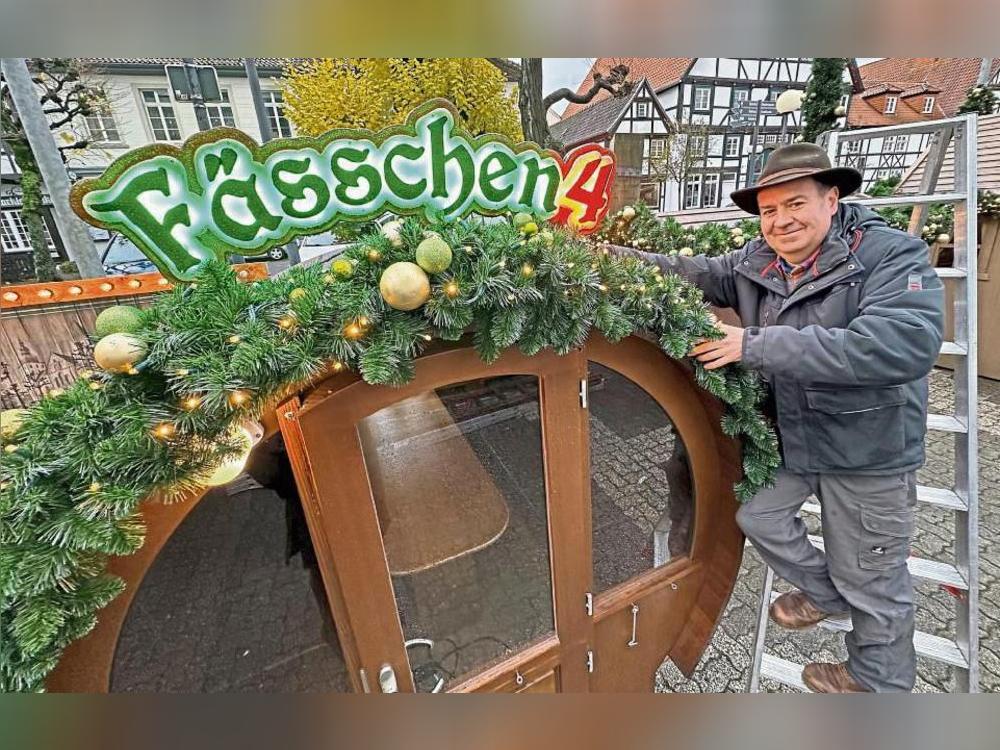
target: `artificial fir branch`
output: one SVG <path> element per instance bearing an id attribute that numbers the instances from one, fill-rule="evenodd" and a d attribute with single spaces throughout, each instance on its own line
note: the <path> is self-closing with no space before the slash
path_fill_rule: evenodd
<path id="1" fill-rule="evenodd" d="M 475 349 L 489 363 L 514 344 L 530 355 L 548 347 L 562 354 L 582 346 L 595 327 L 612 341 L 642 330 L 655 337 L 669 356 L 682 359 L 698 339 L 719 335 L 699 290 L 636 259 L 610 255 L 571 233 L 547 228 L 529 237 L 506 221 L 468 221 L 434 226 L 407 218 L 395 244 L 381 232 L 367 232 L 329 268 L 294 267 L 280 277 L 244 284 L 225 264 L 210 265 L 196 283 L 166 294 L 142 314 L 139 336 L 149 348 L 135 375 L 95 373 L 35 405 L 11 440 L 14 446 L 0 468 L 0 691 L 39 691 L 66 646 L 93 628 L 97 612 L 121 591 L 122 582 L 105 573 L 107 556 L 131 553 L 142 544 L 144 528 L 138 512 L 141 500 L 155 493 L 165 501 L 179 498 L 199 487 L 198 477 L 241 450 L 232 426 L 259 415 L 278 396 L 333 368 L 357 371 L 368 383 L 400 385 L 413 378 L 415 360 L 433 338 L 457 339 L 472 329 Z M 743 441 L 744 477 L 735 490 L 744 500 L 769 481 L 779 460 L 774 433 L 759 411 L 762 390 L 756 377 L 738 367 L 710 372 L 695 364 L 696 382 L 725 402 L 724 432 Z M 431 298 L 415 312 L 401 312 L 386 305 L 378 290 L 382 272 L 393 262 L 414 260 L 415 247 L 434 231 L 454 249 L 450 268 L 432 277 Z M 731 242 L 728 235 L 665 227 L 640 212 L 638 239 L 653 250 L 675 242 Z M 159 425 L 169 425 L 166 438 L 156 436 Z"/>

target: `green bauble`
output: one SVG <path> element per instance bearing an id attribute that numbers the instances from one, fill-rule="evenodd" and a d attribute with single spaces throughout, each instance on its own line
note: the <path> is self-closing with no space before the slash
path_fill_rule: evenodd
<path id="1" fill-rule="evenodd" d="M 409 311 L 416 309 L 426 302 L 430 295 L 430 284 L 428 276 L 421 267 L 414 263 L 404 261 L 393 263 L 382 274 L 379 285 L 382 296 L 389 305 L 396 309 Z"/>
<path id="2" fill-rule="evenodd" d="M 107 308 L 100 312 L 95 321 L 95 334 L 99 339 L 114 333 L 133 333 L 141 327 L 141 319 L 140 310 L 136 307 L 128 305 L 120 305 Z"/>
<path id="3" fill-rule="evenodd" d="M 533 221 L 533 217 L 529 214 L 524 212 L 520 212 L 513 215 L 513 223 L 516 228 L 521 229 L 527 224 Z"/>
<path id="4" fill-rule="evenodd" d="M 416 262 L 423 270 L 429 273 L 440 273 L 448 269 L 452 261 L 453 255 L 451 247 L 439 236 L 433 236 L 421 241 L 416 250 Z"/>
<path id="5" fill-rule="evenodd" d="M 127 372 L 145 357 L 148 350 L 146 344 L 135 336 L 123 333 L 113 333 L 102 338 L 97 343 L 94 350 L 94 359 L 101 368 L 109 372 Z"/>

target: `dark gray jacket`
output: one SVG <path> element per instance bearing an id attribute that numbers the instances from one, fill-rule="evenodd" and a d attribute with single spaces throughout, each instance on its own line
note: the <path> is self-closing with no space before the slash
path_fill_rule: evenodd
<path id="1" fill-rule="evenodd" d="M 915 469 L 923 464 L 928 392 L 927 376 L 937 359 L 942 341 L 944 292 L 942 284 L 930 263 L 925 242 L 887 226 L 883 219 L 865 207 L 841 204 L 812 273 L 789 294 L 779 273 L 769 269 L 777 256 L 761 237 L 739 250 L 721 257 L 677 257 L 626 251 L 681 275 L 701 288 L 710 304 L 736 309 L 745 327 L 743 364 L 761 373 L 771 386 L 785 467 L 794 472 L 889 474 Z"/>

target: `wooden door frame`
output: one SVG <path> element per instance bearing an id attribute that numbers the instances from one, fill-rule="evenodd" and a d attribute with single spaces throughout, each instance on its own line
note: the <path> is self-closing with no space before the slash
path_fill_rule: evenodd
<path id="1" fill-rule="evenodd" d="M 299 406 L 295 397 L 277 407 L 282 431 L 294 435 L 286 444 L 303 497 L 310 497 L 311 526 L 326 536 L 340 559 L 367 571 L 363 601 L 347 590 L 356 577 L 334 565 L 332 558 L 319 560 L 344 651 L 354 650 L 357 657 L 352 679 L 358 688 L 357 669 L 364 669 L 370 679 L 376 661 L 391 664 L 403 689 L 413 688 L 398 614 L 374 500 L 356 430 L 357 423 L 384 408 L 435 389 L 470 380 L 515 375 L 538 377 L 541 433 L 555 633 L 452 687 L 453 692 L 502 690 L 535 677 L 543 680 L 547 672 L 535 675 L 542 666 L 557 667 L 561 691 L 580 692 L 587 690 L 586 654 L 592 625 L 583 605 L 589 583 L 589 506 L 579 502 L 589 484 L 589 471 L 580 457 L 586 453 L 586 419 L 579 402 L 579 384 L 585 376 L 585 360 L 579 351 L 561 357 L 548 350 L 530 357 L 511 348 L 495 362 L 487 366 L 467 343 L 442 345 L 419 360 L 414 379 L 399 388 L 373 387 L 358 378 L 321 381 Z M 336 465 L 309 460 L 310 450 L 338 456 Z M 377 642 L 381 642 L 382 656 L 374 657 Z M 384 616 L 391 609 L 394 619 Z"/>

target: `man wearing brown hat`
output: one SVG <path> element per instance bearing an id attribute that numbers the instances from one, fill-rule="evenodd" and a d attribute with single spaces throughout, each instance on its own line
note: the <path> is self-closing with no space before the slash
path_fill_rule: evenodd
<path id="1" fill-rule="evenodd" d="M 776 423 L 783 461 L 773 487 L 760 492 L 738 510 L 737 521 L 769 566 L 798 589 L 778 596 L 771 608 L 771 618 L 784 628 L 808 628 L 833 615 L 850 612 L 854 629 L 846 635 L 848 661 L 837 664 L 807 664 L 802 677 L 812 691 L 833 693 L 911 691 L 915 681 L 914 622 L 912 585 L 906 563 L 914 522 L 915 470 L 923 464 L 929 375 L 942 343 L 943 287 L 930 264 L 926 243 L 894 228 L 868 208 L 838 201 L 859 188 L 862 176 L 851 168 L 832 168 L 825 151 L 813 144 L 792 144 L 774 151 L 755 186 L 733 192 L 735 204 L 760 218 L 763 237 L 724 257 L 670 257 L 619 248 L 619 252 L 638 255 L 699 285 L 710 304 L 736 309 L 744 327 L 721 325 L 725 338 L 701 343 L 690 353 L 710 369 L 737 362 L 760 373 L 769 385 L 769 408 Z M 821 501 L 825 553 L 812 546 L 797 511 L 812 493 Z"/>

